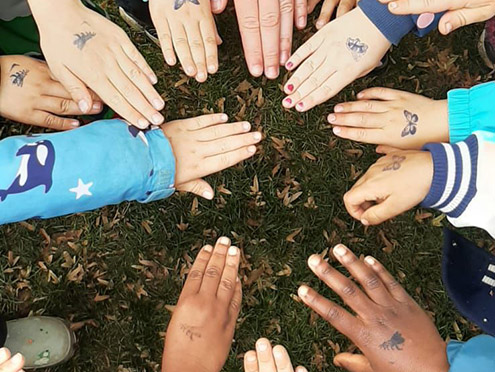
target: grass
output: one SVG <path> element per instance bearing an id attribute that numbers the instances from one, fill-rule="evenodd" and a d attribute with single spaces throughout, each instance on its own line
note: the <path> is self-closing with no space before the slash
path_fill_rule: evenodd
<path id="1" fill-rule="evenodd" d="M 184 278 L 184 271 L 199 247 L 221 235 L 228 235 L 243 251 L 244 304 L 231 354 L 224 371 L 241 371 L 240 355 L 252 348 L 257 337 L 264 336 L 288 347 L 295 364 L 304 364 L 313 371 L 336 371 L 331 362 L 334 352 L 329 341 L 337 343 L 342 350 L 352 347 L 348 340 L 322 321 L 311 316 L 310 311 L 293 298 L 299 284 L 306 282 L 334 300 L 334 295 L 317 281 L 306 267 L 306 259 L 311 253 L 324 251 L 338 242 L 345 243 L 358 254 L 372 254 L 384 263 L 423 307 L 434 314 L 436 324 L 444 338 L 466 339 L 479 332 L 455 311 L 441 283 L 441 256 L 442 226 L 448 223 L 433 216 L 417 222 L 414 210 L 381 226 L 366 230 L 346 213 L 341 197 L 376 158 L 372 147 L 335 139 L 324 120 L 335 103 L 352 99 L 364 87 L 385 85 L 440 98 L 451 88 L 470 85 L 488 79 L 475 49 L 480 26 L 468 27 L 446 38 L 433 33 L 422 40 L 410 35 L 391 54 L 391 64 L 385 71 L 359 80 L 331 100 L 306 114 L 284 111 L 280 104 L 283 97 L 280 87 L 287 75 L 276 81 L 251 78 L 245 67 L 234 15 L 231 9 L 219 17 L 219 30 L 225 41 L 221 49 L 221 70 L 204 84 L 188 81 L 179 88 L 173 87 L 183 76 L 178 68 L 165 68 L 159 50 L 138 33 L 129 32 L 161 79 L 158 87 L 167 101 L 166 120 L 196 116 L 207 110 L 219 111 L 222 103 L 230 117 L 241 116 L 262 130 L 266 136 L 259 153 L 253 160 L 209 178 L 215 188 L 230 190 L 231 194 L 218 191 L 214 202 L 199 200 L 190 195 L 176 195 L 168 200 L 146 205 L 127 203 L 92 212 L 44 221 L 32 221 L 0 227 L 0 312 L 11 318 L 35 314 L 58 316 L 77 322 L 85 322 L 77 332 L 79 342 L 73 359 L 52 371 L 157 371 L 161 360 L 162 338 L 170 316 L 166 306 L 176 303 Z M 493 243 L 481 231 L 463 230 L 484 247 L 493 248 Z M 26 128 L 10 124 L 3 126 L 2 136 L 25 132 Z M 279 196 L 288 186 L 290 196 L 300 192 L 301 196 L 287 206 Z M 295 45 L 299 45 L 313 30 L 298 35 Z M 249 97 L 262 89 L 263 103 Z M 122 25 L 112 3 L 109 7 L 115 21 Z M 67 275 L 79 266 L 83 269 L 79 276 Z M 245 80 L 252 86 L 247 92 L 236 88 L 246 86 Z M 291 243 L 287 237 L 300 230 Z"/>

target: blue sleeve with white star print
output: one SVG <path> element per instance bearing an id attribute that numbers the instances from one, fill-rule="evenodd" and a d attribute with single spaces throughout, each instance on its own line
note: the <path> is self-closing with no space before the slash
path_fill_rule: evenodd
<path id="1" fill-rule="evenodd" d="M 120 120 L 104 120 L 73 130 L 60 133 L 10 137 L 0 141 L 0 224 L 11 223 L 33 218 L 49 218 L 96 209 L 108 205 L 134 200 L 144 203 L 168 197 L 174 193 L 175 159 L 169 142 L 161 129 L 154 129 L 144 132 L 130 126 Z"/>

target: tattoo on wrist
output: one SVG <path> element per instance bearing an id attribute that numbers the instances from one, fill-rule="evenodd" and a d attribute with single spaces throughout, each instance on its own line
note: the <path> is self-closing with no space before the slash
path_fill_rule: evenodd
<path id="1" fill-rule="evenodd" d="M 194 341 L 195 338 L 200 338 L 203 336 L 199 332 L 195 330 L 196 328 L 197 327 L 192 327 L 185 324 L 180 324 L 180 328 L 183 333 L 192 341 Z"/>
<path id="2" fill-rule="evenodd" d="M 403 113 L 407 123 L 406 127 L 402 130 L 401 137 L 411 136 L 415 135 L 417 131 L 417 127 L 419 119 L 419 116 L 404 109 Z"/>
<path id="3" fill-rule="evenodd" d="M 351 38 L 349 37 L 346 42 L 346 46 L 349 51 L 350 51 L 353 58 L 356 62 L 360 60 L 366 53 L 368 49 L 368 45 L 363 42 L 358 38 Z"/>
<path id="4" fill-rule="evenodd" d="M 400 169 L 402 164 L 402 163 L 406 158 L 405 156 L 401 156 L 393 155 L 392 158 L 392 163 L 391 163 L 385 167 L 384 167 L 382 171 L 395 171 Z"/>
<path id="5" fill-rule="evenodd" d="M 16 72 L 10 75 L 10 77 L 12 85 L 18 86 L 19 87 L 23 87 L 23 84 L 25 79 L 29 72 L 30 71 L 26 69 L 22 69 L 22 70 Z M 15 63 L 10 67 L 10 73 L 16 67 L 20 67 L 20 65 Z"/>
<path id="6" fill-rule="evenodd" d="M 92 32 L 82 32 L 78 34 L 74 34 L 75 38 L 75 39 L 73 43 L 79 50 L 82 50 L 85 46 L 88 41 L 96 36 L 96 33 Z"/>
<path id="7" fill-rule="evenodd" d="M 178 10 L 179 9 L 187 2 L 197 5 L 201 5 L 200 4 L 199 0 L 175 0 L 174 9 L 174 10 Z"/>
<path id="8" fill-rule="evenodd" d="M 386 341 L 379 345 L 379 348 L 383 350 L 394 350 L 401 351 L 404 349 L 400 346 L 404 344 L 405 340 L 402 336 L 397 330 L 393 335 L 390 340 Z"/>

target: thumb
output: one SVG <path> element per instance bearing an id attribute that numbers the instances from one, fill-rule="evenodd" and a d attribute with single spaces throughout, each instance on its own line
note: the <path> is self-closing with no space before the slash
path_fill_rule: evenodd
<path id="1" fill-rule="evenodd" d="M 227 6 L 228 0 L 211 0 L 211 9 L 214 15 L 215 14 L 219 14 L 223 12 Z"/>
<path id="2" fill-rule="evenodd" d="M 177 190 L 187 192 L 189 192 L 202 197 L 208 200 L 213 200 L 214 192 L 211 186 L 207 182 L 202 179 L 197 179 L 178 185 L 177 186 Z"/>
<path id="3" fill-rule="evenodd" d="M 383 145 L 378 145 L 376 149 L 376 153 L 386 155 L 395 152 L 400 151 L 404 151 L 402 150 L 391 146 Z"/>
<path id="4" fill-rule="evenodd" d="M 360 220 L 362 224 L 366 226 L 373 225 L 377 225 L 390 219 L 405 211 L 401 209 L 401 208 L 399 203 L 393 201 L 391 196 L 386 198 L 379 201 L 374 205 L 365 210 L 361 215 Z"/>
<path id="5" fill-rule="evenodd" d="M 484 21 L 490 18 L 488 12 L 484 12 L 483 8 L 479 8 L 471 9 L 465 8 L 461 9 L 450 11 L 443 15 L 439 22 L 438 29 L 444 36 L 455 30 L 462 27 L 470 24 Z"/>
<path id="6" fill-rule="evenodd" d="M 342 353 L 336 355 L 334 359 L 334 364 L 339 367 L 343 368 L 350 372 L 373 372 L 373 370 L 368 359 L 364 355 L 348 353 Z"/>
<path id="7" fill-rule="evenodd" d="M 91 95 L 86 85 L 71 72 L 67 68 L 62 68 L 62 70 L 54 76 L 64 87 L 68 91 L 72 98 L 78 105 L 82 113 L 86 114 L 90 112 L 93 105 L 93 100 Z"/>

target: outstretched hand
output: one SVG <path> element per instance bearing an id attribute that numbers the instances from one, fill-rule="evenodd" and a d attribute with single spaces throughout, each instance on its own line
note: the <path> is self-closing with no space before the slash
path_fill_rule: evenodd
<path id="1" fill-rule="evenodd" d="M 272 348 L 271 342 L 263 337 L 256 342 L 256 351 L 248 351 L 244 356 L 244 372 L 307 372 L 307 368 L 300 366 L 294 369 L 289 355 L 286 349 L 282 345 L 277 345 Z"/>

